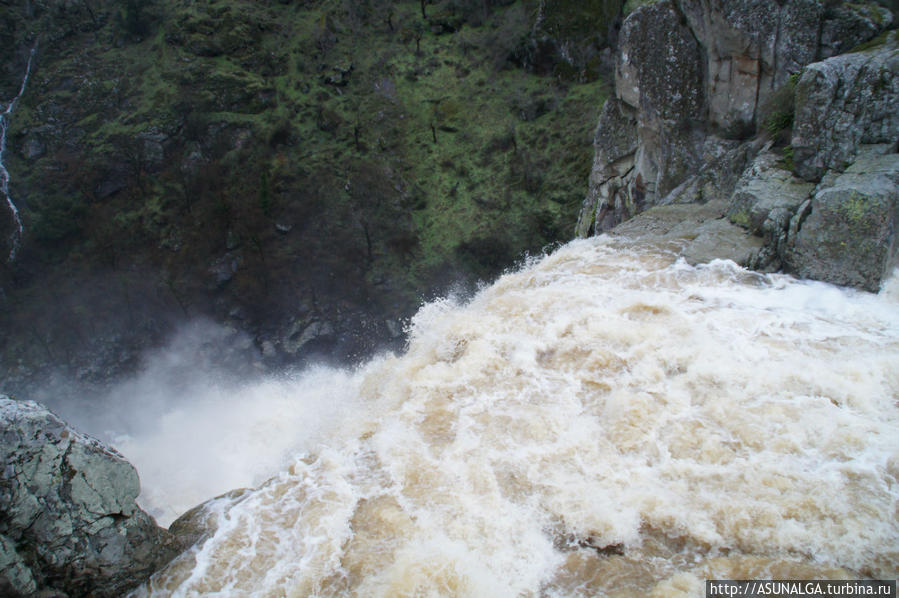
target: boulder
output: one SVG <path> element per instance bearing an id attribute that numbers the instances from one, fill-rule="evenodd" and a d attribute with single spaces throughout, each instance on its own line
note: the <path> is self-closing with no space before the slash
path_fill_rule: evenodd
<path id="1" fill-rule="evenodd" d="M 238 251 L 234 252 L 229 251 L 214 261 L 208 270 L 214 280 L 215 288 L 222 288 L 230 282 L 239 269 L 243 260 L 242 254 Z"/>
<path id="2" fill-rule="evenodd" d="M 204 541 L 217 530 L 223 518 L 223 512 L 249 496 L 250 489 L 243 488 L 233 490 L 206 501 L 184 513 L 169 526 L 169 531 L 175 538 L 181 553 Z"/>
<path id="3" fill-rule="evenodd" d="M 620 34 L 618 63 L 616 69 L 616 96 L 625 103 L 640 110 L 643 123 L 648 124 L 657 121 L 672 124 L 702 117 L 705 109 L 702 87 L 701 55 L 697 40 L 680 17 L 676 4 L 670 0 L 666 0 L 653 4 L 644 6 L 633 12 L 625 21 Z"/>
<path id="4" fill-rule="evenodd" d="M 41 405 L 0 395 L 0 559 L 0 590 L 7 596 L 25 596 L 44 591 L 74 596 L 118 597 L 145 579 L 174 556 L 177 550 L 169 534 L 156 526 L 154 520 L 137 506 L 135 500 L 140 490 L 137 472 L 121 455 L 99 441 L 79 433 Z"/>
<path id="5" fill-rule="evenodd" d="M 585 236 L 592 232 L 601 232 L 610 228 L 630 215 L 628 211 L 627 196 L 619 191 L 627 191 L 625 178 L 633 169 L 639 140 L 637 132 L 636 110 L 622 101 L 612 97 L 604 106 L 594 137 L 594 164 L 590 174 L 588 195 L 578 221 L 577 236 Z"/>
<path id="6" fill-rule="evenodd" d="M 759 154 L 740 179 L 730 200 L 727 215 L 730 221 L 749 230 L 753 234 L 764 238 L 765 246 L 749 265 L 756 269 L 773 271 L 781 268 L 783 255 L 785 251 L 790 222 L 800 206 L 812 196 L 815 186 L 794 176 L 785 166 L 781 157 L 771 151 Z"/>
<path id="7" fill-rule="evenodd" d="M 298 319 L 289 327 L 283 336 L 282 341 L 282 349 L 290 355 L 296 355 L 311 344 L 320 343 L 324 341 L 333 340 L 335 334 L 335 330 L 331 322 L 314 319 L 310 320 Z"/>
<path id="8" fill-rule="evenodd" d="M 899 154 L 892 152 L 893 146 L 861 147 L 858 158 L 841 174 L 827 176 L 818 187 L 809 205 L 810 213 L 804 217 L 790 241 L 790 246 L 784 257 L 785 269 L 798 275 L 843 285 L 850 285 L 874 292 L 879 290 L 882 280 L 890 274 L 899 261 L 899 245 L 896 241 L 896 232 L 899 227 Z"/>
<path id="9" fill-rule="evenodd" d="M 693 170 L 700 166 L 696 137 L 691 125 L 705 117 L 706 108 L 702 82 L 701 50 L 695 38 L 680 18 L 674 1 L 663 1 L 642 7 L 630 15 L 622 27 L 616 76 L 616 94 L 619 100 L 637 110 L 636 119 L 639 141 L 635 157 L 635 168 L 629 176 L 627 197 L 633 206 L 632 215 L 672 190 Z"/>
<path id="10" fill-rule="evenodd" d="M 895 143 L 899 137 L 899 32 L 891 31 L 867 50 L 841 55 L 807 66 L 797 85 L 795 96 L 796 109 L 792 138 L 796 174 L 810 181 L 819 181 L 828 169 L 843 170 L 855 157 L 858 147 L 863 144 Z"/>

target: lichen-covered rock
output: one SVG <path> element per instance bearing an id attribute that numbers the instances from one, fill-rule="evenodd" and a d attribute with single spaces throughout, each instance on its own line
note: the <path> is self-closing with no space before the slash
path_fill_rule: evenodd
<path id="1" fill-rule="evenodd" d="M 596 168 L 591 175 L 596 182 L 612 176 L 624 176 L 633 165 L 632 157 L 638 147 L 637 123 L 635 110 L 623 102 L 612 97 L 604 106 L 594 138 L 595 160 Z"/>
<path id="2" fill-rule="evenodd" d="M 81 434 L 43 407 L 33 402 L 17 401 L 0 394 L 0 565 L 0 587 L 7 596 L 27 596 L 44 589 L 75 596 L 119 596 L 146 578 L 174 555 L 176 549 L 168 533 L 157 527 L 151 517 L 137 507 L 135 500 L 139 492 L 139 480 L 133 467 L 120 455 L 97 440 Z"/>
<path id="3" fill-rule="evenodd" d="M 635 156 L 635 166 L 627 183 L 628 216 L 638 212 L 669 192 L 699 165 L 697 138 L 690 125 L 704 117 L 706 108 L 702 85 L 701 52 L 696 40 L 680 18 L 674 2 L 667 0 L 642 7 L 630 15 L 622 27 L 616 76 L 616 95 L 621 101 L 637 110 L 636 120 L 639 142 Z"/>
<path id="4" fill-rule="evenodd" d="M 728 218 L 733 222 L 748 229 L 755 234 L 762 234 L 764 230 L 764 223 L 771 218 L 771 213 L 783 210 L 793 213 L 810 195 L 815 186 L 795 177 L 781 165 L 781 159 L 776 154 L 765 152 L 757 157 L 750 168 L 746 170 L 737 185 L 728 209 Z"/>
<path id="5" fill-rule="evenodd" d="M 894 17 L 888 8 L 871 4 L 852 3 L 828 7 L 821 32 L 820 47 L 820 58 L 827 58 L 850 51 L 859 44 L 874 38 L 882 31 L 892 24 Z"/>
<path id="6" fill-rule="evenodd" d="M 702 116 L 705 107 L 702 92 L 701 56 L 697 41 L 681 20 L 674 2 L 666 0 L 652 5 L 643 6 L 630 15 L 623 25 L 620 36 L 619 57 L 616 72 L 616 94 L 619 99 L 641 111 L 642 120 L 647 123 L 654 121 L 680 122 Z"/>
<path id="7" fill-rule="evenodd" d="M 729 203 L 727 214 L 730 221 L 747 229 L 754 234 L 764 238 L 765 246 L 750 263 L 752 267 L 762 270 L 780 270 L 782 257 L 785 250 L 790 222 L 800 205 L 810 198 L 815 186 L 796 177 L 788 170 L 783 167 L 781 158 L 772 152 L 762 152 L 754 161 L 751 167 L 746 170 L 738 183 Z"/>
<path id="8" fill-rule="evenodd" d="M 841 170 L 854 159 L 858 147 L 863 144 L 895 143 L 899 136 L 899 33 L 893 31 L 886 35 L 881 43 L 868 50 L 838 56 L 807 66 L 797 85 L 795 98 L 796 110 L 792 141 L 796 173 L 808 180 L 818 181 L 828 169 Z"/>
<path id="9" fill-rule="evenodd" d="M 770 105 L 793 81 L 791 77 L 816 60 L 873 38 L 892 23 L 890 10 L 868 3 L 841 3 L 800 0 L 663 0 L 635 9 L 625 20 L 620 34 L 616 82 L 616 106 L 604 109 L 595 138 L 596 154 L 588 192 L 576 231 L 578 235 L 604 232 L 641 211 L 660 204 L 689 201 L 701 202 L 729 197 L 746 159 L 757 146 L 745 146 L 749 153 L 731 148 L 718 152 L 736 157 L 736 162 L 706 159 L 709 148 L 726 148 L 725 142 L 749 139 L 765 127 L 773 109 Z M 871 129 L 893 130 L 882 121 L 879 102 L 874 105 L 860 112 L 856 144 L 883 142 Z M 853 115 L 839 115 L 840 99 L 836 97 L 832 120 L 847 122 L 815 122 L 815 115 L 807 115 L 811 130 L 838 138 Z M 636 147 L 629 155 L 607 150 L 619 147 L 620 127 L 629 127 L 637 136 Z M 863 84 L 876 88 L 865 97 L 896 93 L 891 75 L 885 75 L 879 84 L 870 77 Z M 806 144 L 798 137 L 803 149 L 803 160 L 814 159 L 814 139 Z M 793 109 L 779 116 L 789 131 Z M 819 104 L 837 90 L 822 88 Z M 797 122 L 806 116 L 797 103 Z M 852 156 L 829 148 L 825 153 Z"/>
<path id="10" fill-rule="evenodd" d="M 882 153 L 893 148 L 881 145 L 862 149 L 857 160 L 841 174 L 827 176 L 819 186 L 810 204 L 810 213 L 801 223 L 791 242 L 792 248 L 785 254 L 785 269 L 800 276 L 877 291 L 883 279 L 891 273 L 899 258 L 899 246 L 896 242 L 896 232 L 899 227 L 899 153 Z"/>
<path id="11" fill-rule="evenodd" d="M 578 225 L 578 234 L 599 233 L 638 213 L 674 189 L 690 171 L 699 167 L 702 138 L 696 136 L 690 125 L 704 117 L 705 107 L 699 46 L 689 30 L 682 22 L 673 1 L 665 0 L 636 9 L 625 21 L 620 34 L 618 60 L 616 70 L 616 98 L 610 99 L 602 112 L 595 136 L 595 161 L 590 177 L 590 189 Z"/>

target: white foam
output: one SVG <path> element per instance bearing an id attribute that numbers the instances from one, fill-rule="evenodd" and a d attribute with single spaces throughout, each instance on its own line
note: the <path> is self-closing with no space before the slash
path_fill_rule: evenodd
<path id="1" fill-rule="evenodd" d="M 240 385 L 208 386 L 202 389 L 192 387 L 181 399 L 181 406 L 176 402 L 132 434 L 118 437 L 113 444 L 138 468 L 143 486 L 139 502 L 164 527 L 182 513 L 207 499 L 234 489 L 258 485 L 287 465 L 291 457 L 313 448 L 326 439 L 329 430 L 341 416 L 356 409 L 357 383 L 350 373 L 330 368 L 318 367 L 288 378 L 274 379 Z"/>
<path id="2" fill-rule="evenodd" d="M 371 363 L 359 374 L 358 399 L 346 399 L 355 411 L 334 425 L 322 448 L 233 508 L 229 521 L 202 548 L 198 567 L 187 558 L 155 578 L 152 588 L 159 596 L 209 594 L 223 575 L 229 579 L 226 595 L 489 596 L 600 594 L 604 578 L 639 589 L 692 587 L 707 558 L 725 558 L 734 571 L 761 558 L 773 572 L 785 561 L 893 577 L 899 560 L 899 487 L 899 312 L 889 291 L 876 295 L 748 272 L 727 261 L 694 268 L 668 255 L 602 237 L 574 243 L 483 290 L 466 305 L 447 300 L 425 306 L 414 320 L 407 353 Z M 600 557 L 588 547 L 566 554 L 563 547 L 624 545 L 625 557 Z M 275 392 L 285 402 L 264 411 L 292 410 L 289 385 Z M 268 536 L 276 539 L 263 560 L 257 544 Z M 286 503 L 297 510 L 284 528 Z"/>

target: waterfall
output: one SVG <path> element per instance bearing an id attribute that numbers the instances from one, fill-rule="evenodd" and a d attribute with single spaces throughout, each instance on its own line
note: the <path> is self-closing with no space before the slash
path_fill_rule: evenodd
<path id="1" fill-rule="evenodd" d="M 283 465 L 264 472 L 255 489 L 211 500 L 201 514 L 211 533 L 158 574 L 135 596 L 460 596 L 704 596 L 703 579 L 895 577 L 899 571 L 899 282 L 895 277 L 879 295 L 747 271 L 725 260 L 693 268 L 665 247 L 645 247 L 620 239 L 597 237 L 574 242 L 503 277 L 467 302 L 445 299 L 424 305 L 412 321 L 406 353 L 382 356 L 352 372 L 320 368 L 296 379 L 227 390 L 197 407 L 181 405 L 144 436 L 125 439 L 117 447 L 138 466 L 145 492 L 140 500 L 151 510 L 180 502 L 180 494 L 197 496 L 189 480 L 203 480 L 214 452 L 221 468 L 241 472 L 250 461 Z M 171 456 L 164 467 L 153 461 L 164 452 Z"/>
<path id="2" fill-rule="evenodd" d="M 14 219 L 15 227 L 10 239 L 11 248 L 8 258 L 9 263 L 14 261 L 19 248 L 20 241 L 24 231 L 24 227 L 18 210 L 9 192 L 9 185 L 10 175 L 2 160 L 6 149 L 7 133 L 11 116 L 20 98 L 24 94 L 31 70 L 32 62 L 38 46 L 34 45 L 30 52 L 24 77 L 17 95 L 11 100 L 6 109 L 0 116 L 0 190 L 3 194 Z"/>

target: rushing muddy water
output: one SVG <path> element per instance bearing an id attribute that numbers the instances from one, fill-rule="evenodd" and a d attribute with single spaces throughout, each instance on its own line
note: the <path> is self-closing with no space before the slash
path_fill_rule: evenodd
<path id="1" fill-rule="evenodd" d="M 209 502 L 206 517 L 216 531 L 157 575 L 138 596 L 573 596 L 702 595 L 705 578 L 896 577 L 899 549 L 899 290 L 889 288 L 875 295 L 747 272 L 726 261 L 694 268 L 664 252 L 601 238 L 574 242 L 486 288 L 464 306 L 448 299 L 424 306 L 413 321 L 408 352 L 373 361 L 354 373 L 316 370 L 314 379 L 279 382 L 277 408 L 247 396 L 242 408 L 258 404 L 260 412 L 246 419 L 280 456 L 297 451 L 282 471 L 250 493 Z M 293 401 L 297 413 L 320 413 L 321 388 L 335 388 L 325 421 L 283 415 Z M 247 460 L 268 449 L 235 430 L 233 454 Z M 148 489 L 152 508 L 181 499 Z"/>

